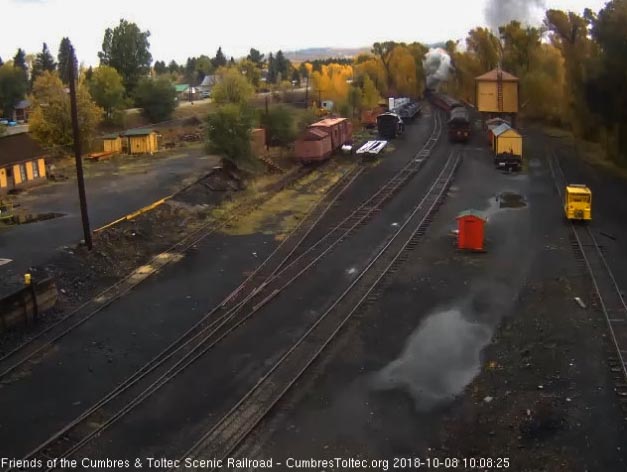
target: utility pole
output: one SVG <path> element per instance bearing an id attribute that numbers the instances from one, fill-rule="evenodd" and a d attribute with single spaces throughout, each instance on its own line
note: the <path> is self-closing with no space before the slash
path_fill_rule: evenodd
<path id="1" fill-rule="evenodd" d="M 308 104 L 309 94 L 309 72 L 307 72 L 306 81 L 305 101 L 305 109 L 307 109 L 309 108 Z"/>
<path id="2" fill-rule="evenodd" d="M 84 237 L 85 244 L 90 251 L 93 247 L 90 227 L 89 222 L 83 172 L 82 161 L 82 153 L 78 118 L 76 92 L 76 82 L 75 57 L 73 47 L 69 63 L 69 83 L 71 107 L 71 114 L 73 131 L 74 149 L 77 176 L 77 180 Z"/>

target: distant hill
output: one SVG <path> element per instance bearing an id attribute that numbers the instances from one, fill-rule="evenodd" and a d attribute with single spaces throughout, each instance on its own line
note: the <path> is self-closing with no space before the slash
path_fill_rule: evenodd
<path id="1" fill-rule="evenodd" d="M 348 58 L 355 57 L 360 54 L 369 52 L 370 48 L 369 47 L 355 48 L 327 48 L 321 47 L 319 48 L 310 48 L 284 52 L 285 55 L 289 60 L 298 62 L 307 61 L 318 59 L 335 58 Z"/>

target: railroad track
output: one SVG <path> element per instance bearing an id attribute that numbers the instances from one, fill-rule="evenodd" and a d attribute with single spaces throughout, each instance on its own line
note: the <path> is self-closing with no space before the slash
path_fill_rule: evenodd
<path id="1" fill-rule="evenodd" d="M 204 238 L 237 219 L 240 213 L 246 211 L 251 211 L 267 200 L 268 196 L 263 198 L 255 199 L 251 202 L 246 202 L 235 208 L 229 217 L 217 222 L 213 220 L 202 226 L 166 250 L 151 259 L 148 265 L 155 270 L 148 272 L 133 272 L 107 288 L 91 299 L 58 320 L 36 335 L 7 353 L 0 358 L 0 380 L 4 378 L 34 360 L 53 344 L 87 321 L 127 293 L 145 279 L 161 270 L 170 263 L 179 259 L 183 254 L 203 240 Z M 308 174 L 312 169 L 303 167 L 273 193 L 277 192 Z"/>
<path id="2" fill-rule="evenodd" d="M 183 454 L 181 458 L 224 459 L 230 454 L 268 413 L 302 375 L 362 305 L 372 300 L 378 286 L 388 274 L 393 273 L 419 244 L 443 199 L 461 161 L 461 155 L 453 150 L 438 177 L 422 200 L 388 242 L 333 304 L 289 349 L 228 413 L 221 418 L 214 427 Z"/>
<path id="3" fill-rule="evenodd" d="M 585 224 L 580 224 L 570 221 L 571 235 L 571 244 L 580 265 L 590 276 L 599 308 L 603 312 L 615 351 L 615 357 L 609 358 L 610 366 L 614 379 L 616 392 L 622 398 L 621 405 L 623 411 L 627 414 L 627 404 L 624 400 L 627 396 L 627 304 L 605 257 L 603 247 L 597 240 L 589 225 Z M 556 187 L 562 201 L 564 189 L 568 183 L 556 155 L 551 149 L 549 163 L 550 170 Z"/>
<path id="4" fill-rule="evenodd" d="M 73 454 L 179 374 L 201 357 L 229 334 L 244 323 L 280 292 L 284 290 L 348 236 L 375 214 L 386 201 L 420 169 L 441 135 L 441 121 L 436 114 L 433 131 L 424 146 L 407 164 L 373 195 L 359 206 L 356 210 L 331 229 L 324 237 L 299 255 L 295 252 L 317 222 L 326 214 L 343 190 L 330 200 L 323 210 L 314 211 L 313 223 L 306 229 L 298 229 L 266 261 L 243 284 L 156 357 L 82 414 L 28 454 L 25 458 L 45 460 L 50 457 L 63 458 Z M 350 177 L 346 189 L 358 175 Z M 272 261 L 279 252 L 283 255 L 276 261 Z"/>

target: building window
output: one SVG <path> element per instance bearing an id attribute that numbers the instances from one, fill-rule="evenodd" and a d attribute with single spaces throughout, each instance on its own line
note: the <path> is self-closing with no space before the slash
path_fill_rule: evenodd
<path id="1" fill-rule="evenodd" d="M 25 165 L 24 164 L 20 164 L 19 167 L 21 179 L 22 183 L 23 182 L 27 181 L 27 177 Z"/>
<path id="2" fill-rule="evenodd" d="M 30 164 L 32 165 L 33 177 L 35 179 L 39 178 L 40 177 L 39 172 L 38 162 L 36 161 L 34 161 Z"/>

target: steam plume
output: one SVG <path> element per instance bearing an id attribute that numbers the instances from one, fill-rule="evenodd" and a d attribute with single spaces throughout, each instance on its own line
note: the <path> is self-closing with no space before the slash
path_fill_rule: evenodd
<path id="1" fill-rule="evenodd" d="M 426 84 L 428 88 L 435 88 L 440 82 L 448 80 L 451 70 L 452 70 L 451 59 L 448 53 L 443 48 L 431 48 L 425 55 L 423 59 L 423 67 L 426 77 Z"/>
<path id="2" fill-rule="evenodd" d="M 502 26 L 514 20 L 519 21 L 524 24 L 529 24 L 533 22 L 534 18 L 534 10 L 544 8 L 545 4 L 545 0 L 488 0 L 485 10 L 485 19 L 488 26 L 494 31 L 498 31 L 499 26 Z"/>

